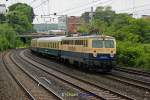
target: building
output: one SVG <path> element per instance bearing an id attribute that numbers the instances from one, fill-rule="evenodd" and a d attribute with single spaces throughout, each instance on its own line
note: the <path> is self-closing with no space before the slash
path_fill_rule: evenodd
<path id="1" fill-rule="evenodd" d="M 6 14 L 7 9 L 6 11 L 6 5 L 4 4 L 0 4 L 0 14 Z"/>
<path id="2" fill-rule="evenodd" d="M 142 15 L 142 18 L 150 19 L 150 15 Z"/>
<path id="3" fill-rule="evenodd" d="M 91 19 L 90 16 L 90 12 L 86 12 L 82 14 L 81 19 L 83 23 L 89 23 Z"/>
<path id="4" fill-rule="evenodd" d="M 65 31 L 63 30 L 49 30 L 48 34 L 49 32 L 49 35 L 65 35 Z"/>
<path id="5" fill-rule="evenodd" d="M 71 33 L 77 33 L 77 29 L 80 24 L 81 24 L 81 20 L 80 17 L 74 16 L 70 16 L 68 19 L 68 32 Z"/>
<path id="6" fill-rule="evenodd" d="M 58 24 L 48 24 L 42 23 L 44 24 L 34 24 L 34 29 L 39 33 L 48 33 L 50 29 L 51 30 L 58 30 Z"/>

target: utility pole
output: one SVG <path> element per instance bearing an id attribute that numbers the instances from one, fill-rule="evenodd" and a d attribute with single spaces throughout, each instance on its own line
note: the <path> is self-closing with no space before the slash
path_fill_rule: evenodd
<path id="1" fill-rule="evenodd" d="M 92 22 L 93 18 L 93 11 L 94 13 L 93 9 L 93 5 L 91 8 L 91 17 L 90 15 L 91 19 L 90 22 Z"/>
<path id="2" fill-rule="evenodd" d="M 93 15 L 94 11 L 94 7 L 92 5 L 91 7 L 91 17 L 90 15 L 91 19 L 90 21 L 92 24 L 93 17 L 94 13 Z M 93 4 L 94 2 L 94 0 L 93 0 Z"/>
<path id="3" fill-rule="evenodd" d="M 135 0 L 133 0 L 133 17 L 135 17 Z"/>
<path id="4" fill-rule="evenodd" d="M 68 27 L 68 17 L 69 16 L 65 15 L 66 19 L 66 35 L 69 36 Z"/>

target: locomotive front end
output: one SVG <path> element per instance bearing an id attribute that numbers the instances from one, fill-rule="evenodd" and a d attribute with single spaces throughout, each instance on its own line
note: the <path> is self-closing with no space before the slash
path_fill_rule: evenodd
<path id="1" fill-rule="evenodd" d="M 91 41 L 92 45 L 92 49 L 91 53 L 92 52 L 90 56 L 90 60 L 91 58 L 92 60 L 93 65 L 97 68 L 95 69 L 100 69 L 105 72 L 107 72 L 111 71 L 111 69 L 115 66 L 116 60 L 116 43 L 115 38 L 111 37 L 103 37 L 99 38 L 93 38 Z"/>

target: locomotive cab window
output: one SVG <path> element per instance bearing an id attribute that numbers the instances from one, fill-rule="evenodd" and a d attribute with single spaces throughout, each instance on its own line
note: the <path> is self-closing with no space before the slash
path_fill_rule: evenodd
<path id="1" fill-rule="evenodd" d="M 95 48 L 103 48 L 103 40 L 92 40 L 92 47 Z"/>
<path id="2" fill-rule="evenodd" d="M 105 40 L 105 44 L 104 42 L 105 46 L 105 48 L 114 48 L 114 41 L 112 40 Z"/>

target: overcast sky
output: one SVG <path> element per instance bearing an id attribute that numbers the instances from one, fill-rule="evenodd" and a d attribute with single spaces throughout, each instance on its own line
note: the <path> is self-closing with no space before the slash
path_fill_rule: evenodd
<path id="1" fill-rule="evenodd" d="M 8 6 L 17 2 L 27 3 L 27 4 L 31 5 L 34 9 L 35 14 L 38 15 L 44 15 L 49 13 L 52 14 L 56 12 L 59 15 L 66 14 L 70 16 L 80 16 L 83 12 L 88 11 L 90 11 L 91 8 L 89 7 L 93 6 L 94 8 L 94 9 L 98 6 L 111 6 L 113 10 L 114 10 L 119 13 L 123 12 L 132 13 L 134 12 L 134 16 L 137 17 L 139 17 L 141 15 L 147 14 L 146 15 L 150 14 L 150 0 L 8 0 L 6 3 L 6 0 L 0 0 L 0 3 L 4 3 Z M 40 17 L 37 17 L 34 22 L 35 23 L 39 22 L 42 23 L 42 19 L 41 21 Z M 46 19 L 44 20 L 48 21 L 49 21 L 49 17 L 48 20 Z M 51 21 L 53 21 L 53 18 L 51 18 Z M 54 22 L 56 22 L 56 19 L 54 19 Z M 53 17 L 52 15 L 51 17 Z"/>

